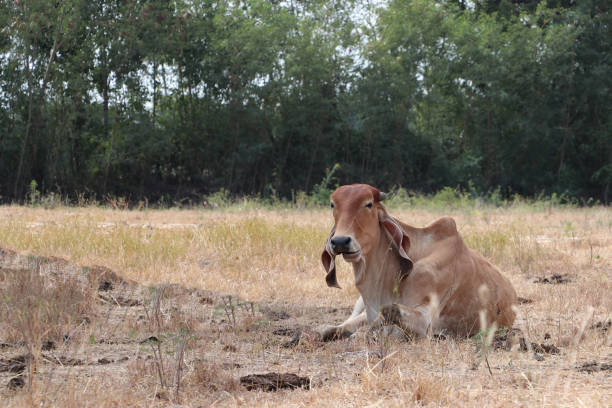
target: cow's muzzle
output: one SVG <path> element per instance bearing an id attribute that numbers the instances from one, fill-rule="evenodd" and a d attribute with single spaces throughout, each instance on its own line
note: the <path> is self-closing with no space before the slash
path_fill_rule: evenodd
<path id="1" fill-rule="evenodd" d="M 359 250 L 355 250 L 357 251 L 349 252 L 343 252 L 342 254 L 345 261 L 354 261 L 360 258 L 361 254 L 361 251 Z"/>
<path id="2" fill-rule="evenodd" d="M 360 248 L 355 240 L 349 236 L 336 236 L 330 239 L 330 244 L 331 248 L 334 255 L 338 255 L 342 254 L 345 260 L 350 260 L 358 258 L 361 254 Z"/>
<path id="3" fill-rule="evenodd" d="M 354 252 L 352 248 L 353 246 L 353 239 L 349 236 L 336 236 L 331 239 L 331 247 L 334 253 L 337 254 Z"/>

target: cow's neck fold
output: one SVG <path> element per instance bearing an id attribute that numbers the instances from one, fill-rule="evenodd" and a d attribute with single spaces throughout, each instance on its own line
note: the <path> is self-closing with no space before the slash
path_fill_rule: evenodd
<path id="1" fill-rule="evenodd" d="M 353 264 L 355 280 L 355 284 L 361 295 L 366 306 L 366 312 L 368 317 L 368 321 L 374 321 L 378 316 L 381 307 L 392 303 L 398 300 L 393 298 L 397 295 L 398 278 L 400 275 L 400 261 L 398 253 L 385 233 L 381 230 L 378 246 L 372 249 L 368 255 L 363 257 L 360 261 Z"/>

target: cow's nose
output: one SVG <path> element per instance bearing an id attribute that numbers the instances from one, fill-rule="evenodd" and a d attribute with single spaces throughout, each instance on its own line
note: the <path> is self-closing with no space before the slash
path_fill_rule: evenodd
<path id="1" fill-rule="evenodd" d="M 349 251 L 349 248 L 351 244 L 351 237 L 347 236 L 336 236 L 331 239 L 331 242 L 333 250 L 337 252 L 342 252 Z"/>

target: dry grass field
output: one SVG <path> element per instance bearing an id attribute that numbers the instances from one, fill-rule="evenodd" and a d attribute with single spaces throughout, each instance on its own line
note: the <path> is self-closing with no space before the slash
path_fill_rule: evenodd
<path id="1" fill-rule="evenodd" d="M 522 300 L 515 325 L 524 341 L 440 338 L 397 341 L 365 328 L 349 339 L 321 343 L 315 334 L 316 327 L 344 321 L 357 297 L 351 270 L 344 261 L 338 261 L 340 290 L 326 287 L 319 256 L 333 220 L 328 210 L 230 208 L 223 210 L 159 210 L 121 211 L 94 207 L 49 209 L 14 206 L 0 207 L 0 405 L 8 407 L 41 406 L 78 407 L 169 406 L 349 406 L 612 407 L 612 210 L 604 207 L 578 208 L 529 206 L 525 204 L 501 208 L 474 206 L 457 209 L 391 208 L 391 214 L 412 225 L 423 226 L 443 215 L 453 216 L 467 244 L 495 263 L 508 276 Z M 270 391 L 248 390 L 239 380 L 248 374 L 291 373 L 307 378 L 303 388 Z"/>

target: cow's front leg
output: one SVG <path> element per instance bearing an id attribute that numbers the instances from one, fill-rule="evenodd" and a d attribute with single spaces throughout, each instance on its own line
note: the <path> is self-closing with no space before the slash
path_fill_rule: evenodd
<path id="1" fill-rule="evenodd" d="M 381 313 L 386 324 L 391 324 L 399 326 L 403 330 L 419 337 L 425 337 L 431 332 L 431 315 L 428 306 L 419 306 L 414 308 L 410 308 L 399 304 L 392 304 L 382 307 Z"/>
<path id="2" fill-rule="evenodd" d="M 367 322 L 367 315 L 365 309 L 365 305 L 361 296 L 357 301 L 354 307 L 351 315 L 346 321 L 339 325 L 335 326 L 331 325 L 327 325 L 319 329 L 318 332 L 322 341 L 327 341 L 345 338 L 350 336 L 361 326 Z"/>

